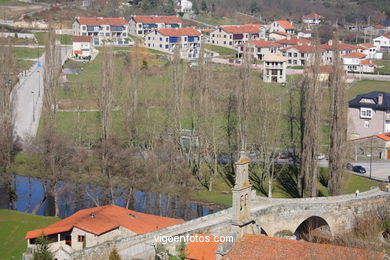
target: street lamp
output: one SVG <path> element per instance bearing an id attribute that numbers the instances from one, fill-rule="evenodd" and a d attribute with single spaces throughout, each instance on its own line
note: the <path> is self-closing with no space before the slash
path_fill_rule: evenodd
<path id="1" fill-rule="evenodd" d="M 35 122 L 35 104 L 34 91 L 31 91 L 33 98 L 33 112 L 32 110 L 33 114 L 33 122 Z"/>

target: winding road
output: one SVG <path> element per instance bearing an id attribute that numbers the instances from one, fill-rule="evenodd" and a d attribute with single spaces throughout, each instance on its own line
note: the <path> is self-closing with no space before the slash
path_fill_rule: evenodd
<path id="1" fill-rule="evenodd" d="M 34 65 L 27 71 L 27 75 L 19 77 L 19 82 L 13 89 L 14 104 L 15 122 L 14 129 L 15 135 L 21 138 L 22 143 L 24 143 L 31 137 L 35 137 L 38 129 L 40 117 L 41 116 L 43 101 L 43 74 L 45 58 L 43 54 Z M 61 65 L 65 62 L 69 51 L 72 49 L 68 46 L 60 46 L 61 56 Z M 39 62 L 41 66 L 37 66 Z"/>

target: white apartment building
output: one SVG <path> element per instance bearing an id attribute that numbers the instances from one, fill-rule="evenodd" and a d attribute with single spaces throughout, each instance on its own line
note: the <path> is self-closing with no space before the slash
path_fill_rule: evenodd
<path id="1" fill-rule="evenodd" d="M 379 48 L 370 43 L 363 43 L 358 45 L 360 49 L 360 52 L 365 54 L 367 55 L 367 59 L 376 59 L 378 60 L 383 58 L 383 53 L 379 52 Z"/>
<path id="2" fill-rule="evenodd" d="M 92 36 L 92 42 L 94 46 L 102 46 L 104 43 L 108 45 L 117 45 L 121 46 L 130 44 L 128 37 L 128 22 L 123 18 L 114 18 L 92 17 L 76 17 L 72 27 L 74 36 Z"/>
<path id="3" fill-rule="evenodd" d="M 271 83 L 269 82 L 285 83 L 286 81 L 286 68 L 287 58 L 279 55 L 277 54 L 269 54 L 264 57 L 263 80 L 265 82 Z"/>
<path id="4" fill-rule="evenodd" d="M 237 56 L 240 58 L 242 57 L 245 49 L 246 47 L 246 50 L 251 52 L 253 56 L 253 59 L 258 60 L 263 60 L 265 56 L 273 54 L 280 54 L 280 51 L 281 45 L 277 43 L 272 41 L 268 41 L 260 39 L 261 40 L 253 40 L 243 45 L 238 47 L 238 52 Z"/>
<path id="5" fill-rule="evenodd" d="M 390 33 L 388 33 L 373 39 L 373 44 L 381 50 L 385 51 L 386 52 L 390 52 Z"/>
<path id="6" fill-rule="evenodd" d="M 266 30 L 265 26 L 258 24 L 246 24 L 248 25 L 230 26 L 221 26 L 217 29 L 209 33 L 209 38 L 208 42 L 211 44 L 217 45 L 230 48 L 235 48 L 242 44 L 251 40 L 260 39 L 264 39 L 265 37 Z"/>
<path id="7" fill-rule="evenodd" d="M 343 56 L 343 60 L 344 68 L 346 71 L 353 72 L 360 72 L 364 73 L 366 72 L 371 73 L 375 71 L 375 64 L 367 60 L 367 55 L 360 52 L 353 52 Z"/>
<path id="8" fill-rule="evenodd" d="M 158 29 L 167 28 L 182 28 L 182 22 L 181 18 L 174 16 L 133 16 L 129 22 L 129 33 L 133 35 L 142 37 L 151 32 Z"/>
<path id="9" fill-rule="evenodd" d="M 284 20 L 280 20 L 278 21 L 274 21 L 269 27 L 269 32 L 283 32 L 291 34 L 295 34 L 296 30 L 296 28 L 293 24 L 288 21 Z"/>
<path id="10" fill-rule="evenodd" d="M 315 60 L 315 55 L 316 51 L 322 52 L 321 53 L 321 64 L 323 63 L 324 55 L 324 51 L 322 48 L 309 45 L 296 45 L 298 46 L 294 46 L 286 48 L 280 50 L 283 56 L 287 58 L 287 65 L 290 66 L 308 66 L 313 64 Z"/>
<path id="11" fill-rule="evenodd" d="M 302 22 L 309 25 L 317 25 L 321 23 L 321 22 L 326 18 L 320 15 L 315 13 L 312 13 L 308 15 L 302 17 Z"/>
<path id="12" fill-rule="evenodd" d="M 162 28 L 146 34 L 144 43 L 145 47 L 146 47 L 170 53 L 175 53 L 177 47 L 178 49 L 179 47 L 180 57 L 184 59 L 195 59 L 199 57 L 199 53 L 201 44 L 201 32 L 193 28 Z"/>

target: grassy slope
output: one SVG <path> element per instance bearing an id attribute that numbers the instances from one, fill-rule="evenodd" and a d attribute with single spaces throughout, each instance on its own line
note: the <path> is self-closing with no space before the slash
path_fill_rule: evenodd
<path id="1" fill-rule="evenodd" d="M 353 86 L 353 87 L 348 90 L 348 98 L 351 99 L 355 97 L 356 97 L 356 95 L 367 93 L 373 91 L 381 91 L 390 92 L 390 82 L 388 81 L 378 81 L 366 80 L 362 80 L 358 82 Z"/>
<path id="2" fill-rule="evenodd" d="M 205 48 L 211 51 L 216 52 L 223 56 L 228 55 L 234 55 L 236 54 L 236 50 L 220 46 L 209 44 L 205 44 Z"/>
<path id="3" fill-rule="evenodd" d="M 43 54 L 44 50 L 43 48 L 34 48 L 20 47 L 16 47 L 18 48 L 14 48 L 14 51 L 16 59 L 20 59 L 37 58 L 41 56 Z"/>
<path id="4" fill-rule="evenodd" d="M 51 224 L 58 221 L 60 219 L 53 217 L 46 217 L 29 214 L 16 211 L 6 210 L 0 210 L 0 238 L 1 236 L 0 245 L 0 260 L 16 259 L 20 259 L 22 255 L 26 248 L 26 241 L 23 239 L 27 231 L 41 228 Z"/>

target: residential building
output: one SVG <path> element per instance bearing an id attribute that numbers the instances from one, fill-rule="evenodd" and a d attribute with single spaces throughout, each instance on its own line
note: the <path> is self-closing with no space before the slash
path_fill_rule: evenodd
<path id="1" fill-rule="evenodd" d="M 369 93 L 356 96 L 355 98 L 349 101 L 348 120 L 348 128 L 349 138 L 354 139 L 369 136 L 386 133 L 390 133 L 390 93 L 374 91 Z"/>
<path id="2" fill-rule="evenodd" d="M 244 43 L 256 39 L 265 38 L 265 27 L 261 25 L 252 25 L 248 25 L 232 26 L 221 26 L 217 29 L 210 33 L 209 40 L 211 44 L 217 45 L 230 48 L 235 48 Z"/>
<path id="3" fill-rule="evenodd" d="M 270 32 L 268 36 L 268 39 L 271 40 L 282 40 L 289 39 L 291 38 L 291 34 L 289 33 L 284 32 L 280 31 L 273 31 L 275 32 Z"/>
<path id="4" fill-rule="evenodd" d="M 387 27 L 386 27 L 382 25 L 373 25 L 375 26 L 371 26 L 364 28 L 364 33 L 370 35 L 379 35 L 387 33 L 388 31 Z"/>
<path id="5" fill-rule="evenodd" d="M 280 21 L 275 21 L 270 25 L 269 32 L 283 32 L 291 34 L 295 34 L 296 30 L 296 28 L 293 24 L 288 21 L 284 20 L 278 20 Z"/>
<path id="6" fill-rule="evenodd" d="M 182 19 L 178 17 L 174 16 L 133 16 L 129 22 L 129 33 L 133 35 L 142 37 L 151 32 L 157 29 L 168 28 L 182 28 Z"/>
<path id="7" fill-rule="evenodd" d="M 382 59 L 383 57 L 383 53 L 379 52 L 379 48 L 376 46 L 370 43 L 363 43 L 358 45 L 359 49 L 360 47 L 360 52 L 365 54 L 366 56 L 367 54 L 367 59 Z"/>
<path id="8" fill-rule="evenodd" d="M 333 64 L 334 56 L 334 51 L 336 47 L 333 43 L 332 39 L 327 43 L 329 44 L 324 44 L 320 46 L 324 51 L 324 57 L 323 61 L 325 65 L 329 65 Z M 340 42 L 339 43 L 337 47 L 339 50 L 339 55 L 341 56 L 349 54 L 353 52 L 360 52 L 361 48 L 355 45 L 348 44 Z"/>
<path id="9" fill-rule="evenodd" d="M 283 47 L 281 48 L 286 48 L 298 45 L 312 45 L 312 42 L 309 40 L 301 38 L 294 36 L 290 36 L 286 39 L 278 40 L 275 42 L 279 44 Z"/>
<path id="10" fill-rule="evenodd" d="M 104 43 L 108 45 L 127 45 L 131 44 L 128 37 L 128 22 L 123 18 L 114 18 L 92 17 L 76 17 L 73 23 L 73 36 L 91 36 L 93 40 L 93 46 L 102 46 Z"/>
<path id="11" fill-rule="evenodd" d="M 72 52 L 74 57 L 76 58 L 80 58 L 84 59 L 92 56 L 93 46 L 92 41 L 92 37 L 90 36 L 73 36 L 72 39 Z"/>
<path id="12" fill-rule="evenodd" d="M 304 38 L 308 39 L 312 37 L 312 31 L 310 30 L 301 30 L 303 31 L 299 31 L 297 35 L 299 36 L 297 37 Z"/>
<path id="13" fill-rule="evenodd" d="M 190 14 L 192 13 L 192 9 L 193 5 L 191 1 L 187 0 L 178 0 L 177 2 L 176 11 L 181 13 L 188 14 L 186 13 Z"/>
<path id="14" fill-rule="evenodd" d="M 371 73 L 375 71 L 375 64 L 368 60 L 367 59 L 367 55 L 363 53 L 359 52 L 352 52 L 342 57 L 343 59 L 344 68 L 346 71 L 353 72 L 359 72 L 364 73 L 366 72 Z"/>
<path id="15" fill-rule="evenodd" d="M 228 253 L 221 258 L 224 260 L 255 259 L 262 259 L 266 260 L 277 259 L 288 259 L 292 260 L 299 259 L 314 259 L 331 260 L 336 259 L 341 260 L 360 259 L 385 260 L 385 253 L 360 249 L 337 246 L 329 244 L 324 244 L 293 240 L 282 238 L 251 234 L 244 234 L 244 236 L 236 241 Z"/>
<path id="16" fill-rule="evenodd" d="M 45 228 L 31 231 L 28 231 L 25 237 L 27 241 L 27 249 L 23 259 L 28 260 L 32 259 L 32 255 L 36 247 L 37 238 L 43 235 L 49 239 L 49 250 L 54 253 L 54 259 L 61 260 L 66 260 L 73 259 L 71 256 L 73 252 L 81 249 L 95 246 L 119 237 L 132 236 L 147 233 L 185 222 L 184 220 L 164 217 L 141 213 L 117 206 L 113 205 L 104 206 L 81 210 L 71 216 L 49 226 Z"/>
<path id="17" fill-rule="evenodd" d="M 200 49 L 201 41 L 201 32 L 193 28 L 162 28 L 146 34 L 144 44 L 146 47 L 170 53 L 174 53 L 177 47 L 179 49 L 180 57 L 185 59 L 189 59 L 198 58 Z"/>
<path id="18" fill-rule="evenodd" d="M 374 159 L 379 159 L 390 160 L 390 133 L 381 134 L 370 136 L 349 140 L 352 145 L 352 148 L 355 161 L 356 161 L 360 158 L 364 158 L 371 157 Z"/>
<path id="19" fill-rule="evenodd" d="M 317 25 L 321 23 L 321 22 L 326 18 L 320 15 L 315 13 L 311 13 L 311 14 L 303 16 L 302 18 L 302 22 L 309 25 Z"/>
<path id="20" fill-rule="evenodd" d="M 263 60 L 263 59 L 266 55 L 280 53 L 279 49 L 281 48 L 281 45 L 277 43 L 272 41 L 268 41 L 260 39 L 261 40 L 253 40 L 238 47 L 238 52 L 237 57 L 241 58 L 243 55 L 245 49 L 253 54 L 253 58 L 256 60 Z"/>
<path id="21" fill-rule="evenodd" d="M 321 52 L 321 63 L 323 63 L 324 51 L 322 48 L 309 45 L 298 45 L 286 48 L 280 50 L 283 56 L 284 56 L 288 59 L 287 64 L 289 66 L 303 66 L 312 65 L 314 62 L 315 56 L 315 52 L 317 51 Z"/>
<path id="22" fill-rule="evenodd" d="M 373 42 L 374 46 L 378 47 L 381 51 L 388 52 L 390 52 L 390 33 L 388 33 L 373 39 Z"/>
<path id="23" fill-rule="evenodd" d="M 287 58 L 277 54 L 270 54 L 266 56 L 265 55 L 263 66 L 264 66 L 263 71 L 263 81 L 266 82 L 271 83 L 269 82 L 285 83 L 286 81 Z"/>

